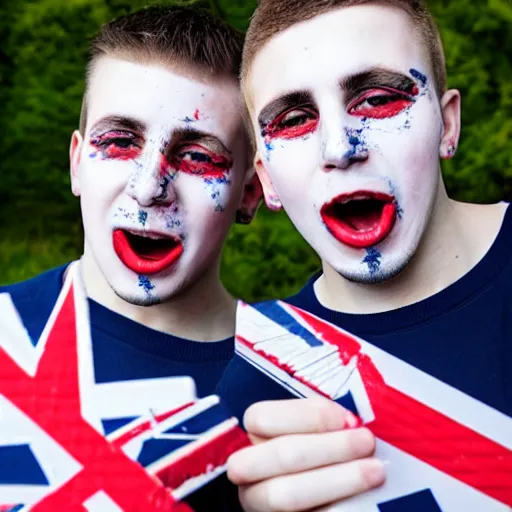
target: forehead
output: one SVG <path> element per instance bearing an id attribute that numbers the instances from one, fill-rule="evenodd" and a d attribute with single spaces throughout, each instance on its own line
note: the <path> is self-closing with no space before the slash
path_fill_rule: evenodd
<path id="1" fill-rule="evenodd" d="M 310 20 L 296 24 L 272 38 L 256 55 L 250 70 L 247 90 L 252 106 L 256 109 L 261 108 L 265 102 L 281 94 L 296 90 L 310 90 L 318 92 L 322 87 L 338 86 L 340 79 L 376 66 L 407 73 L 412 66 L 425 70 L 429 63 L 414 26 L 407 13 L 397 8 L 373 3 L 337 9 L 317 16 Z"/>
<path id="2" fill-rule="evenodd" d="M 147 125 L 149 129 L 159 127 L 164 128 L 182 124 L 184 119 L 193 119 L 196 112 L 199 119 L 197 128 L 203 131 L 220 132 L 230 135 L 238 130 L 242 121 L 240 91 L 236 80 L 227 78 L 211 78 L 209 82 L 192 72 L 185 74 L 162 64 L 144 64 L 111 57 L 102 57 L 95 64 L 93 68 L 88 91 L 88 127 L 92 126 L 96 121 L 106 116 L 116 116 L 120 115 L 137 119 Z"/>

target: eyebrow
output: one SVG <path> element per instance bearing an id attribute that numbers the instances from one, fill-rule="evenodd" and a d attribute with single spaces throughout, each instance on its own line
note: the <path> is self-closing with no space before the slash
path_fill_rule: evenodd
<path id="1" fill-rule="evenodd" d="M 219 138 L 209 133 L 192 128 L 186 127 L 188 128 L 180 128 L 173 131 L 172 139 L 178 142 L 200 142 L 206 144 L 213 151 L 217 153 L 223 153 L 231 156 L 231 151 L 223 144 Z"/>
<path id="2" fill-rule="evenodd" d="M 296 106 L 314 103 L 312 94 L 308 91 L 296 91 L 284 95 L 284 96 L 279 97 L 272 101 L 262 109 L 258 117 L 258 122 L 261 129 L 265 128 L 274 118 L 284 110 Z"/>
<path id="3" fill-rule="evenodd" d="M 406 93 L 411 93 L 415 83 L 413 79 L 401 73 L 384 68 L 375 67 L 347 77 L 340 82 L 340 88 L 347 93 L 347 99 L 351 99 L 362 91 L 373 88 L 384 87 L 391 88 Z"/>
<path id="4" fill-rule="evenodd" d="M 131 117 L 121 116 L 107 116 L 102 118 L 93 125 L 91 129 L 91 137 L 97 136 L 101 132 L 107 130 L 124 130 L 142 133 L 146 131 L 146 124 L 139 120 Z"/>
<path id="5" fill-rule="evenodd" d="M 362 91 L 375 87 L 385 87 L 394 89 L 406 93 L 411 93 L 415 85 L 414 80 L 408 76 L 398 72 L 384 68 L 374 67 L 356 74 L 348 76 L 340 82 L 340 89 L 347 92 L 347 99 L 351 99 Z M 288 93 L 275 99 L 263 108 L 258 116 L 258 122 L 261 129 L 264 129 L 275 117 L 288 108 L 301 105 L 315 103 L 311 91 L 303 90 Z"/>

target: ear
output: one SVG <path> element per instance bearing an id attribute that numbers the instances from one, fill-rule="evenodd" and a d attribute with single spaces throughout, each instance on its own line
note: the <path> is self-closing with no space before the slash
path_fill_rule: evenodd
<path id="1" fill-rule="evenodd" d="M 83 144 L 83 138 L 79 131 L 75 130 L 72 135 L 71 139 L 69 152 L 70 158 L 70 168 L 71 186 L 72 192 L 75 196 L 80 197 L 80 183 L 79 174 L 80 157 Z"/>
<path id="2" fill-rule="evenodd" d="M 259 152 L 256 152 L 254 160 L 254 167 L 257 175 L 258 175 L 263 191 L 266 207 L 273 211 L 279 211 L 282 207 L 281 202 L 275 190 L 264 164 Z"/>
<path id="3" fill-rule="evenodd" d="M 263 199 L 263 193 L 261 184 L 257 174 L 256 174 L 252 168 L 248 173 L 248 178 L 245 183 L 242 198 L 239 206 L 236 212 L 235 222 L 241 224 L 249 224 L 254 217 Z"/>
<path id="4" fill-rule="evenodd" d="M 441 99 L 441 105 L 443 120 L 443 133 L 440 146 L 440 156 L 444 159 L 449 159 L 453 157 L 458 145 L 460 133 L 460 121 L 461 99 L 459 91 L 454 89 L 446 91 Z"/>

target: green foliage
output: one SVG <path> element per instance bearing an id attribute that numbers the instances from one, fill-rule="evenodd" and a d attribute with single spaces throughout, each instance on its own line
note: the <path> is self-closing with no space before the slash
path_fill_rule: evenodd
<path id="1" fill-rule="evenodd" d="M 20 280 L 80 255 L 82 242 L 78 202 L 70 192 L 68 172 L 68 149 L 71 132 L 77 127 L 84 81 L 84 69 L 87 41 L 104 22 L 148 4 L 165 2 L 138 0 L 18 0 L 0 8 L 0 102 L 0 159 L 1 165 L 0 196 L 0 283 Z M 509 142 L 512 132 L 512 6 L 509 0 L 430 0 L 430 5 L 441 27 L 446 50 L 449 85 L 462 91 L 463 128 L 460 146 L 456 158 L 444 164 L 444 173 L 451 194 L 460 199 L 481 202 L 512 199 L 512 148 Z M 222 266 L 222 278 L 234 294 L 248 300 L 286 295 L 296 290 L 318 266 L 318 260 L 284 214 L 275 215 L 263 209 L 250 227 L 234 226 L 227 243 Z M 171 0 L 165 3 L 198 4 L 208 7 L 239 30 L 246 28 L 257 0 Z"/>

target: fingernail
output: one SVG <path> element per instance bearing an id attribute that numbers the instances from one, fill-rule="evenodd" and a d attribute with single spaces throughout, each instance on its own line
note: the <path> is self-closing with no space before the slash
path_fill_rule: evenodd
<path id="1" fill-rule="evenodd" d="M 363 424 L 362 419 L 351 412 L 352 411 L 347 410 L 345 416 L 345 420 L 344 427 L 353 428 L 358 428 L 362 426 Z"/>
<path id="2" fill-rule="evenodd" d="M 365 481 L 369 488 L 380 486 L 385 481 L 386 477 L 386 473 L 384 465 L 379 459 L 369 459 L 365 465 L 363 477 Z"/>

